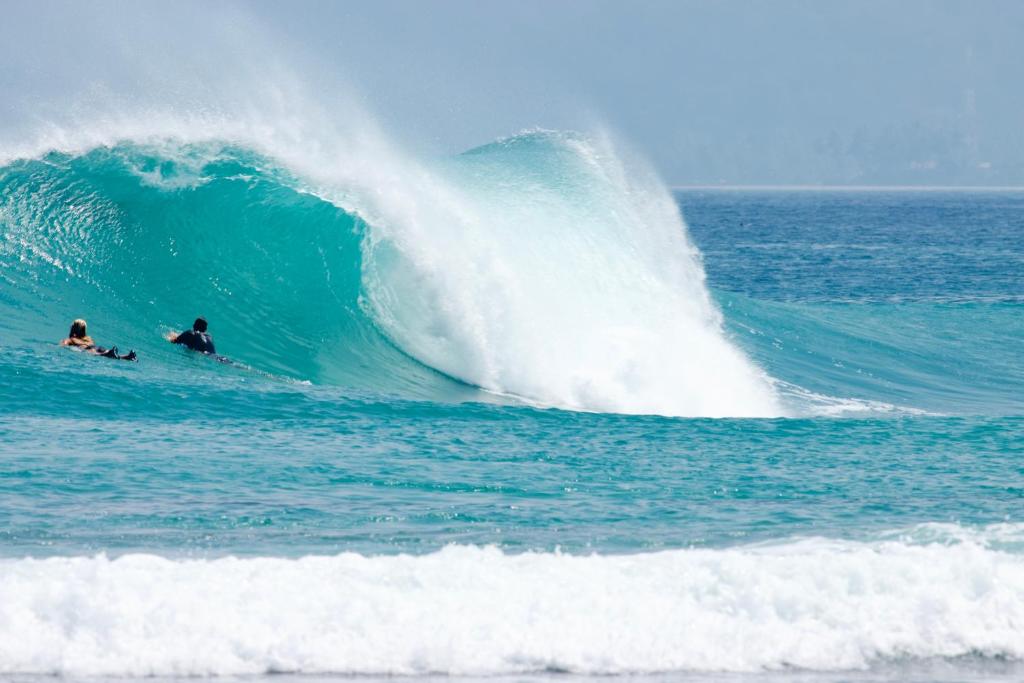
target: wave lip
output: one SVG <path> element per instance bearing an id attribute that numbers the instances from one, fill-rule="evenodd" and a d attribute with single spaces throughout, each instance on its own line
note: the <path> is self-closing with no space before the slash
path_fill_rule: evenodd
<path id="1" fill-rule="evenodd" d="M 867 668 L 882 660 L 972 656 L 1024 660 L 1024 556 L 994 549 L 970 536 L 958 541 L 918 544 L 908 539 L 859 542 L 818 539 L 716 550 L 679 550 L 620 556 L 574 556 L 552 553 L 508 555 L 495 548 L 452 546 L 427 556 L 364 556 L 352 553 L 291 559 L 278 558 L 178 560 L 142 555 L 5 560 L 0 563 L 0 673 L 78 675 L 217 675 L 277 672 L 356 674 L 512 674 L 553 670 L 592 674 L 692 671 L 752 672 L 788 668 L 828 671 Z"/>

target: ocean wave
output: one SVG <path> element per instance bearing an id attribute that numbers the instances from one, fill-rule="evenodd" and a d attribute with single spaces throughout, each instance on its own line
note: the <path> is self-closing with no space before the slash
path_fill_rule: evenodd
<path id="1" fill-rule="evenodd" d="M 530 404 L 589 411 L 697 416 L 774 416 L 782 413 L 767 377 L 724 336 L 721 316 L 704 284 L 704 272 L 672 197 L 654 175 L 626 164 L 610 143 L 581 135 L 535 131 L 487 145 L 431 168 L 382 153 L 375 159 L 300 160 L 292 153 L 219 140 L 146 139 L 14 161 L 0 169 L 0 259 L 14 282 L 15 318 L 24 318 L 39 299 L 53 304 L 32 319 L 30 335 L 41 335 L 42 326 L 103 310 L 105 327 L 118 337 L 151 340 L 203 312 L 214 324 L 221 347 L 253 368 L 293 378 L 436 399 L 457 395 L 468 386 Z M 131 342 L 160 357 L 154 342 Z"/>
<path id="2" fill-rule="evenodd" d="M 138 349 L 148 363 L 175 364 L 162 335 L 204 313 L 212 322 L 221 348 L 245 366 L 278 377 L 414 399 L 495 401 L 594 412 L 723 417 L 811 416 L 864 417 L 934 414 L 1019 414 L 1021 374 L 1012 346 L 1004 343 L 1017 332 L 1019 312 L 1013 303 L 847 305 L 753 300 L 732 292 L 708 292 L 700 252 L 691 244 L 677 206 L 653 173 L 625 161 L 612 144 L 592 136 L 536 130 L 505 138 L 428 167 L 390 151 L 335 158 L 326 152 L 305 156 L 283 142 L 256 145 L 254 132 L 226 127 L 206 131 L 191 142 L 184 127 L 162 138 L 128 127 L 134 142 L 113 136 L 55 140 L 72 152 L 47 152 L 0 166 L 0 310 L 8 324 L 0 340 L 54 339 L 75 316 L 90 319 L 101 339 Z"/>
<path id="3" fill-rule="evenodd" d="M 969 656 L 1024 659 L 1024 556 L 987 546 L 975 533 L 936 541 L 934 530 L 921 544 L 908 537 L 862 542 L 817 539 L 717 550 L 680 550 L 631 555 L 505 554 L 494 548 L 451 546 L 430 555 L 364 556 L 352 553 L 294 559 L 272 558 L 170 559 L 149 555 L 0 560 L 0 671 L 11 674 L 202 676 L 278 672 L 357 674 L 507 674 L 547 671 L 599 674 L 687 671 L 751 672 L 784 669 L 829 671 L 866 668 L 883 661 Z"/>

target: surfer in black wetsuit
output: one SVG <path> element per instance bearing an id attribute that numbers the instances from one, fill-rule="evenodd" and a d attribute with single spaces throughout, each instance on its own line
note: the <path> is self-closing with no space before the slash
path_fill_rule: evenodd
<path id="1" fill-rule="evenodd" d="M 192 350 L 206 354 L 215 355 L 216 353 L 213 341 L 211 335 L 207 333 L 208 324 L 204 317 L 199 317 L 194 322 L 191 330 L 188 330 L 176 335 L 172 333 L 168 338 L 172 343 L 183 345 Z"/>

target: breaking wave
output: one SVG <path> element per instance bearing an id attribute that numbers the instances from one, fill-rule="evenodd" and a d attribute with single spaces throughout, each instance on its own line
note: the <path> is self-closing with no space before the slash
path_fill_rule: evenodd
<path id="1" fill-rule="evenodd" d="M 538 405 L 591 411 L 698 416 L 771 416 L 783 413 L 767 376 L 726 337 L 720 312 L 708 294 L 699 252 L 690 244 L 675 201 L 652 173 L 625 163 L 606 140 L 572 134 L 535 132 L 491 143 L 429 168 L 383 156 L 364 180 L 228 142 L 167 139 L 112 144 L 12 161 L 0 169 L 0 258 L 4 267 L 5 301 L 23 336 L 49 339 L 73 317 L 87 317 L 101 337 L 128 340 L 154 360 L 166 355 L 159 335 L 203 313 L 211 320 L 221 349 L 253 368 L 296 379 L 434 399 L 465 395 L 472 388 Z"/>
<path id="2" fill-rule="evenodd" d="M 751 672 L 787 668 L 822 670 L 863 669 L 884 660 L 976 656 L 1014 660 L 1024 657 L 1024 565 L 1019 524 L 972 531 L 955 526 L 929 525 L 905 534 L 864 542 L 812 539 L 713 550 L 693 549 L 629 555 L 506 554 L 495 548 L 451 546 L 430 555 L 366 556 L 353 553 L 292 559 L 274 558 L 178 560 L 146 555 L 0 560 L 0 663 L 3 672 L 78 675 L 198 675 L 279 672 L 366 674 L 509 674 L 542 671 L 563 671 L 593 674 L 680 671 Z"/>

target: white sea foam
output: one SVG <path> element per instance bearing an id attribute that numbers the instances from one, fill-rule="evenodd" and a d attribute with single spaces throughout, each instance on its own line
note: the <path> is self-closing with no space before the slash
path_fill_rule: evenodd
<path id="1" fill-rule="evenodd" d="M 504 674 L 550 670 L 595 673 L 678 671 L 759 671 L 793 667 L 817 670 L 861 669 L 881 660 L 972 655 L 1024 659 L 1024 556 L 984 546 L 975 535 L 963 532 L 958 540 L 917 544 L 904 539 L 863 543 L 817 539 L 767 546 L 714 550 L 681 550 L 629 555 L 502 554 L 498 549 L 454 546 L 426 556 L 365 556 L 349 553 L 331 557 L 175 560 L 148 555 L 0 560 L 0 672 L 77 675 L 201 675 L 276 672 L 390 674 Z"/>
<path id="2" fill-rule="evenodd" d="M 773 379 L 777 394 L 784 402 L 790 405 L 790 414 L 795 415 L 804 415 L 830 417 L 867 417 L 905 415 L 909 416 L 932 415 L 937 414 L 917 408 L 880 401 L 865 399 L 836 397 L 814 392 L 789 382 Z"/>

